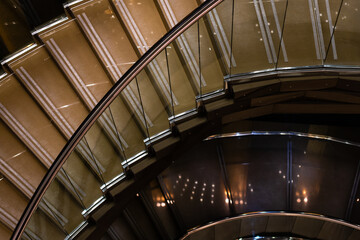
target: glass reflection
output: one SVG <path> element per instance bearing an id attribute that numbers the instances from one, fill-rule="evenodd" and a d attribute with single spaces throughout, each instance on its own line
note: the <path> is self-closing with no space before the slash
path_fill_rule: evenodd
<path id="1" fill-rule="evenodd" d="M 259 210 L 273 210 L 286 209 L 287 174 L 286 161 L 286 153 L 287 139 L 284 137 L 277 137 L 260 136 L 256 137 L 251 137 L 227 139 L 220 140 L 223 149 L 225 161 L 233 203 L 237 214 Z"/>
<path id="2" fill-rule="evenodd" d="M 229 202 L 227 202 L 227 195 L 223 194 L 226 190 L 221 171 L 218 161 L 216 147 L 210 142 L 203 142 L 180 154 L 174 159 L 174 164 L 161 174 L 164 184 L 163 189 L 167 194 L 166 200 L 177 209 L 187 228 L 206 223 L 212 219 L 222 218 L 229 215 Z M 159 198 L 159 208 L 161 208 L 161 202 L 163 199 Z M 195 212 L 198 214 L 193 214 Z"/>
<path id="3" fill-rule="evenodd" d="M 356 156 L 359 156 L 360 150 L 354 147 L 333 142 L 310 139 L 298 138 L 293 138 L 293 147 L 292 151 L 293 161 L 292 167 L 293 175 L 293 210 L 298 211 L 310 211 L 339 218 L 344 219 L 354 180 L 357 166 L 357 160 Z"/>

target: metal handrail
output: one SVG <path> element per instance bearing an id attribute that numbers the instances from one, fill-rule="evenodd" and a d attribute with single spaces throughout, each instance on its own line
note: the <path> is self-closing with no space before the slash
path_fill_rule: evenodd
<path id="1" fill-rule="evenodd" d="M 340 225 L 354 229 L 358 231 L 360 231 L 360 226 L 358 225 L 349 223 L 343 220 L 327 216 L 320 214 L 305 212 L 297 212 L 277 211 L 262 211 L 258 212 L 255 212 L 245 213 L 238 216 L 223 219 L 215 222 L 211 222 L 209 223 L 192 229 L 179 240 L 183 240 L 187 237 L 195 233 L 203 230 L 210 227 L 224 223 L 245 218 L 260 217 L 282 216 L 283 217 L 300 217 L 319 220 Z"/>
<path id="2" fill-rule="evenodd" d="M 20 239 L 32 215 L 35 211 L 47 189 L 56 176 L 62 166 L 89 129 L 91 128 L 96 121 L 112 102 L 121 92 L 156 56 L 179 36 L 199 19 L 214 8 L 224 0 L 207 0 L 187 16 L 175 26 L 149 49 L 120 79 L 108 92 L 95 107 L 86 118 L 72 136 L 55 160 L 49 169 L 39 185 L 23 213 L 12 235 L 11 239 L 15 240 Z"/>
<path id="3" fill-rule="evenodd" d="M 215 139 L 236 138 L 254 136 L 290 136 L 307 138 L 320 140 L 324 140 L 338 143 L 352 146 L 360 148 L 360 143 L 343 139 L 338 138 L 326 135 L 299 132 L 287 131 L 246 131 L 244 132 L 240 132 L 226 133 L 211 135 L 204 139 L 204 141 L 215 140 Z"/>

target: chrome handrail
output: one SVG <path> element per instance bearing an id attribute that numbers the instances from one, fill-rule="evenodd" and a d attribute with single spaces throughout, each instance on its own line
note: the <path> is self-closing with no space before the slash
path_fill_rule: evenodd
<path id="1" fill-rule="evenodd" d="M 207 141 L 217 139 L 232 138 L 236 138 L 254 136 L 288 136 L 301 137 L 320 140 L 324 140 L 339 143 L 356 147 L 360 147 L 360 143 L 352 141 L 342 139 L 330 136 L 318 134 L 308 133 L 289 131 L 246 131 L 244 132 L 240 132 L 226 133 L 211 135 L 204 139 L 204 141 Z"/>
<path id="2" fill-rule="evenodd" d="M 24 211 L 12 235 L 11 239 L 15 240 L 20 239 L 30 219 L 40 202 L 47 189 L 58 173 L 64 163 L 73 151 L 77 145 L 91 127 L 112 102 L 131 81 L 164 49 L 186 30 L 194 24 L 198 20 L 224 0 L 207 0 L 182 20 L 158 41 L 122 76 L 94 108 L 74 133 L 53 163 L 42 180 Z"/>
<path id="3" fill-rule="evenodd" d="M 354 229 L 360 231 L 360 226 L 355 224 L 352 224 L 340 219 L 330 217 L 320 214 L 305 212 L 297 212 L 275 211 L 258 211 L 260 212 L 255 212 L 245 213 L 235 217 L 227 218 L 200 226 L 194 228 L 188 231 L 180 240 L 183 240 L 194 233 L 198 232 L 207 228 L 220 224 L 237 220 L 239 219 L 255 217 L 262 217 L 260 216 L 267 217 L 273 216 L 294 217 L 300 217 L 314 219 L 328 222 L 340 225 Z"/>

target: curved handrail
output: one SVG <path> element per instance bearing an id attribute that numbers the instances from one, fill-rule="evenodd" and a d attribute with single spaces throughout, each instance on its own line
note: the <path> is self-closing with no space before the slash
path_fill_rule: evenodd
<path id="1" fill-rule="evenodd" d="M 247 131 L 243 132 L 239 132 L 227 133 L 211 135 L 203 140 L 206 141 L 217 139 L 232 138 L 240 137 L 257 136 L 287 136 L 302 137 L 314 139 L 323 140 L 339 143 L 352 146 L 359 147 L 360 147 L 360 143 L 342 139 L 330 136 L 317 134 L 299 132 L 287 131 Z"/>
<path id="2" fill-rule="evenodd" d="M 211 222 L 209 223 L 192 229 L 180 239 L 183 240 L 187 237 L 192 234 L 213 226 L 223 223 L 232 221 L 245 218 L 257 217 L 262 216 L 267 217 L 272 216 L 295 217 L 300 217 L 319 220 L 328 222 L 333 223 L 354 229 L 360 231 L 360 226 L 355 224 L 352 224 L 340 219 L 334 218 L 320 214 L 305 212 L 298 212 L 276 211 L 261 211 L 259 212 L 255 212 L 245 213 L 238 216 L 223 219 L 215 222 Z"/>
<path id="3" fill-rule="evenodd" d="M 45 175 L 32 197 L 13 232 L 11 239 L 20 239 L 24 231 L 26 226 L 41 200 L 47 189 L 60 170 L 62 166 L 80 141 L 100 116 L 121 92 L 135 77 L 142 70 L 168 45 L 173 42 L 176 38 L 203 16 L 214 8 L 224 0 L 207 0 L 182 20 L 158 41 L 133 65 L 130 68 L 100 101 L 81 124 L 69 140 L 57 157 Z"/>

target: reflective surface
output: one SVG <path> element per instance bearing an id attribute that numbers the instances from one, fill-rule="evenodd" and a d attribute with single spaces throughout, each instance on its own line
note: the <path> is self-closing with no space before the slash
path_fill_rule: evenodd
<path id="1" fill-rule="evenodd" d="M 345 223 L 340 220 L 333 219 L 317 215 L 305 213 L 290 213 L 282 211 L 283 212 L 256 212 L 233 217 L 210 223 L 204 226 L 198 227 L 189 231 L 181 240 L 195 240 L 210 239 L 214 240 L 231 239 L 243 240 L 268 239 L 300 240 L 307 239 L 355 239 L 359 236 L 360 230 L 358 226 Z M 304 230 L 301 232 L 297 231 L 300 229 Z M 259 226 L 263 226 L 262 230 Z"/>
<path id="2" fill-rule="evenodd" d="M 218 139 L 200 143 L 173 159 L 175 163 L 160 176 L 165 185 L 164 191 L 169 193 L 172 198 L 167 200 L 173 201 L 187 227 L 204 224 L 208 221 L 228 215 L 233 208 L 236 215 L 248 212 L 268 210 L 272 211 L 281 210 L 287 210 L 299 212 L 313 212 L 343 219 L 350 213 L 349 204 L 354 206 L 354 211 L 358 211 L 359 196 L 351 203 L 353 187 L 358 185 L 358 180 L 356 176 L 359 163 L 360 148 L 356 146 L 350 146 L 342 143 L 292 136 L 275 136 L 247 135 L 245 133 L 243 137 Z M 199 213 L 194 216 L 193 211 Z"/>
<path id="3" fill-rule="evenodd" d="M 145 1 L 113 0 L 70 4 L 69 10 L 76 19 L 67 21 L 36 35 L 45 44 L 4 61 L 6 65 L 24 85 L 25 90 L 16 85 L 24 94 L 34 108 L 45 112 L 56 126 L 54 130 L 61 140 L 68 140 L 91 109 L 139 56 L 146 56 L 141 67 L 135 66 L 101 103 L 102 109 L 96 108 L 92 116 L 99 116 L 82 127 L 81 138 L 73 140 L 75 150 L 60 156 L 58 162 L 63 161 L 54 175 L 48 178 L 52 181 L 30 222 L 28 231 L 39 231 L 39 236 L 47 236 L 52 228 L 44 225 L 45 219 L 51 219 L 60 236 L 69 234 L 84 221 L 95 205 L 104 202 L 108 185 L 125 177 L 127 171 L 134 167 L 131 163 L 158 139 L 171 133 L 169 119 L 175 119 L 185 112 L 196 111 L 197 102 L 225 87 L 224 77 L 283 68 L 336 65 L 358 66 L 360 61 L 358 19 L 358 1 L 324 0 L 252 0 L 227 0 L 196 21 L 177 37 L 170 37 L 167 43 L 155 49 L 152 57 L 147 56 L 146 51 L 178 21 L 175 6 L 165 1 L 153 2 Z M 236 139 L 225 139 L 200 143 L 175 158 L 174 164 L 160 175 L 158 180 L 142 192 L 165 222 L 174 211 L 179 211 L 180 228 L 188 228 L 231 215 L 260 210 L 285 210 L 314 212 L 359 221 L 355 211 L 360 211 L 358 206 L 357 147 L 323 139 L 310 139 L 299 136 L 255 136 Z M 144 234 L 156 240 L 160 233 L 152 231 L 150 217 L 141 219 L 141 201 L 135 197 L 133 205 L 129 205 L 124 215 L 133 217 L 143 224 Z M 37 153 L 48 168 L 58 152 L 50 156 Z M 176 223 L 165 226 L 169 236 L 176 236 Z M 33 151 L 39 151 L 36 140 L 28 140 L 24 140 Z M 1 97 L 2 105 L 12 105 L 5 92 Z M 264 219 L 259 219 L 259 228 L 263 227 Z M 25 124 L 36 120 L 29 121 L 19 115 Z M 39 135 L 36 130 L 28 135 Z M 115 56 L 124 53 L 125 57 Z M 194 216 L 194 210 L 200 213 Z"/>
<path id="4" fill-rule="evenodd" d="M 204 223 L 210 219 L 214 219 L 224 217 L 230 214 L 229 204 L 230 204 L 229 196 L 224 183 L 220 167 L 218 161 L 216 147 L 212 146 L 211 148 L 205 144 L 200 144 L 174 159 L 175 163 L 165 171 L 160 176 L 164 184 L 163 189 L 167 193 L 166 201 L 171 204 L 174 203 L 180 214 L 186 228 L 190 228 L 200 223 Z M 197 214 L 192 214 L 197 211 Z"/>

